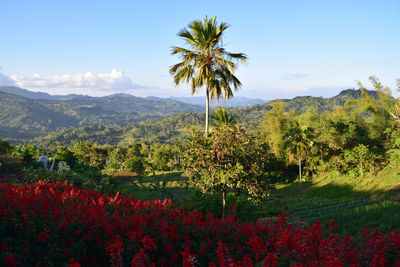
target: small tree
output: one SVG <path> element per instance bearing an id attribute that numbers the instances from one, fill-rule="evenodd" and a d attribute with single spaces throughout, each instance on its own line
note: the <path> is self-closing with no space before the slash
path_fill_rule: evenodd
<path id="1" fill-rule="evenodd" d="M 375 155 L 369 150 L 368 146 L 362 145 L 364 144 L 359 144 L 359 145 L 355 147 L 352 149 L 346 150 L 344 153 L 344 169 L 349 170 L 354 169 L 360 176 L 364 176 L 365 175 L 363 174 L 372 168 L 374 163 L 376 159 L 377 161 L 377 155 Z"/>
<path id="2" fill-rule="evenodd" d="M 307 154 L 308 154 L 313 143 L 311 139 L 312 132 L 311 128 L 305 126 L 301 126 L 297 121 L 292 121 L 290 126 L 284 135 L 284 139 L 283 148 L 288 152 L 289 156 L 289 161 L 294 161 L 294 159 L 297 159 L 299 168 L 299 175 L 300 183 L 302 183 L 302 160 L 304 160 Z"/>
<path id="3" fill-rule="evenodd" d="M 268 149 L 265 143 L 259 144 L 255 138 L 246 133 L 245 129 L 234 129 L 227 127 L 223 127 L 212 130 L 209 137 L 206 137 L 197 131 L 193 131 L 191 136 L 188 138 L 187 149 L 184 156 L 184 167 L 190 174 L 190 182 L 204 193 L 222 193 L 222 215 L 224 218 L 226 211 L 226 196 L 228 192 L 233 192 L 235 196 L 235 200 L 242 193 L 246 193 L 250 198 L 259 199 L 266 196 L 267 192 L 268 180 L 264 172 L 264 165 L 267 161 L 268 153 Z"/>

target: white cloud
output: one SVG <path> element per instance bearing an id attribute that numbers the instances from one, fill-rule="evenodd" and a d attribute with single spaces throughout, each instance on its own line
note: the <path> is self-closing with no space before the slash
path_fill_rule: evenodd
<path id="1" fill-rule="evenodd" d="M 24 88 L 49 89 L 75 89 L 95 91 L 101 91 L 116 92 L 146 88 L 132 82 L 130 78 L 124 75 L 123 71 L 114 69 L 109 73 L 104 74 L 89 72 L 82 74 L 68 74 L 49 76 L 42 76 L 35 73 L 32 77 L 12 75 L 11 78 L 19 86 Z"/>
<path id="2" fill-rule="evenodd" d="M 1 73 L 0 74 L 0 86 L 15 86 L 16 84 L 14 80 L 7 76 Z"/>

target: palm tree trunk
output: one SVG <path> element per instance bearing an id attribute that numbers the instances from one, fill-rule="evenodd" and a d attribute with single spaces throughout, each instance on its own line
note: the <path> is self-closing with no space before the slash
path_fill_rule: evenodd
<path id="1" fill-rule="evenodd" d="M 208 137 L 208 133 L 209 119 L 209 91 L 207 87 L 206 92 L 206 114 L 205 131 L 205 136 Z"/>
<path id="2" fill-rule="evenodd" d="M 301 166 L 301 157 L 299 157 L 299 170 L 300 184 L 302 183 L 302 179 Z"/>

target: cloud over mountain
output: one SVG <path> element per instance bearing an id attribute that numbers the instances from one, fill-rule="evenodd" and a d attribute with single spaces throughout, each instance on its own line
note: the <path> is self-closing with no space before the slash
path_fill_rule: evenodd
<path id="1" fill-rule="evenodd" d="M 19 86 L 25 88 L 50 88 L 81 89 L 85 89 L 93 91 L 120 91 L 140 89 L 144 87 L 134 83 L 130 78 L 124 75 L 123 71 L 114 69 L 109 73 L 103 73 L 105 74 L 89 72 L 82 74 L 68 74 L 48 76 L 42 76 L 35 73 L 32 77 L 12 75 L 11 78 Z"/>

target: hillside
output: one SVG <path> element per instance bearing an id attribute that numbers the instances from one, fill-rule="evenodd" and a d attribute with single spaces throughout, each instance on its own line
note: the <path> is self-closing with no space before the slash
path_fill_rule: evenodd
<path id="1" fill-rule="evenodd" d="M 35 137 L 44 136 L 53 131 L 63 128 L 73 128 L 92 125 L 100 125 L 110 127 L 124 126 L 145 120 L 185 112 L 197 112 L 204 109 L 201 107 L 170 100 L 166 101 L 162 101 L 150 100 L 129 95 L 120 94 L 102 97 L 79 96 L 73 95 L 65 96 L 67 100 L 57 100 L 57 96 L 53 96 L 43 93 L 33 92 L 23 89 L 15 87 L 0 87 L 0 137 L 13 140 L 30 139 Z"/>
<path id="2" fill-rule="evenodd" d="M 110 144 L 127 143 L 148 140 L 152 140 L 164 142 L 173 142 L 187 132 L 187 126 L 194 125 L 200 127 L 204 122 L 203 106 L 191 105 L 167 99 L 147 98 L 141 98 L 125 94 L 119 94 L 103 97 L 78 96 L 71 99 L 62 101 L 45 99 L 32 99 L 7 93 L 0 92 L 0 127 L 0 138 L 5 138 L 14 141 L 21 141 L 36 138 L 39 143 L 46 144 L 56 141 L 62 144 L 69 144 L 80 139 L 100 144 Z M 332 110 L 335 105 L 342 105 L 351 98 L 357 99 L 361 97 L 361 90 L 346 89 L 336 96 L 331 98 L 304 96 L 291 99 L 282 99 L 286 106 L 287 110 L 295 110 L 300 113 L 304 112 L 310 107 L 315 107 L 319 111 Z M 229 109 L 231 113 L 238 115 L 241 119 L 240 124 L 250 129 L 254 129 L 261 122 L 266 111 L 271 110 L 271 103 L 279 100 L 274 100 L 267 103 L 254 105 L 249 107 L 233 107 Z M 376 97 L 376 91 L 369 91 L 370 95 Z M 115 132 L 114 137 L 106 136 L 110 132 Z"/>
<path id="3" fill-rule="evenodd" d="M 83 96 L 81 95 L 74 94 L 64 95 L 51 95 L 47 93 L 41 92 L 35 92 L 13 86 L 0 86 L 0 91 L 3 92 L 16 95 L 21 96 L 32 99 L 39 99 L 56 100 L 60 101 L 64 100 L 68 100 L 76 97 Z"/>
<path id="4" fill-rule="evenodd" d="M 163 116 L 176 114 L 182 112 L 198 112 L 204 110 L 200 106 L 188 104 L 172 100 L 156 100 L 138 97 L 132 95 L 126 94 L 115 94 L 110 96 L 98 97 L 83 96 L 64 101 L 67 103 L 78 105 L 98 105 L 106 110 L 110 110 L 118 112 L 135 112 L 141 114 L 156 116 Z"/>
<path id="5" fill-rule="evenodd" d="M 49 131 L 55 130 L 66 125 L 69 127 L 75 127 L 79 126 L 79 119 L 71 115 L 68 115 L 60 111 L 55 110 L 38 101 L 18 96 L 0 92 L 0 138 L 8 138 L 25 139 L 40 135 Z"/>

